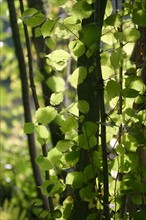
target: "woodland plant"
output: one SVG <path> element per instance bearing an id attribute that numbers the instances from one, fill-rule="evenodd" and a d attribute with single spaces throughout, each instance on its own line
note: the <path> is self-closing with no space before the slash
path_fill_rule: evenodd
<path id="1" fill-rule="evenodd" d="M 27 136 L 29 152 L 35 187 L 34 194 L 35 200 L 29 195 L 34 212 L 38 219 L 67 219 L 71 220 L 120 219 L 144 219 L 146 212 L 146 161 L 145 157 L 146 153 L 146 99 L 145 95 L 146 75 L 146 2 L 138 0 L 133 1 L 87 0 L 61 0 L 39 1 L 27 0 L 11 1 L 7 0 L 13 39 L 19 70 L 19 78 L 21 83 L 22 103 L 24 110 L 24 132 Z M 13 69 L 12 77 L 16 77 Z"/>

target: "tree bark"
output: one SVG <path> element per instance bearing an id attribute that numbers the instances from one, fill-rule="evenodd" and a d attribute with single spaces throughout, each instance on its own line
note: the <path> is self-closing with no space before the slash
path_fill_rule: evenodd
<path id="1" fill-rule="evenodd" d="M 15 45 L 16 55 L 17 56 L 20 73 L 21 84 L 22 88 L 22 98 L 24 110 L 24 116 L 25 122 L 32 122 L 31 110 L 30 101 L 29 89 L 27 75 L 25 62 L 24 58 L 23 51 L 20 39 L 19 30 L 17 23 L 16 11 L 15 9 L 14 0 L 8 1 L 10 0 L 7 0 L 8 4 L 10 20 L 12 30 L 14 45 Z M 38 194 L 39 198 L 43 199 L 44 204 L 44 208 L 48 210 L 50 209 L 48 201 L 48 198 L 45 196 L 43 196 L 38 186 L 41 186 L 43 181 L 42 178 L 42 176 L 40 170 L 38 166 L 35 162 L 35 158 L 37 157 L 37 151 L 34 134 L 33 133 L 27 135 L 28 139 L 29 152 L 31 160 L 32 167 L 34 179 L 36 184 Z"/>

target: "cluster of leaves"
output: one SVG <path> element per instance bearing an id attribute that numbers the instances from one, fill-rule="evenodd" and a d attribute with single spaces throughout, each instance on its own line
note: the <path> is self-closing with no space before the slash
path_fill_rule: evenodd
<path id="1" fill-rule="evenodd" d="M 81 189 L 79 193 L 82 200 L 88 202 L 91 210 L 94 206 L 95 201 L 98 210 L 103 209 L 102 204 L 103 177 L 102 170 L 102 155 L 99 141 L 99 148 L 90 155 L 91 164 L 85 166 L 83 172 L 78 172 L 74 170 L 79 160 L 81 149 L 89 151 L 97 144 L 97 140 L 98 122 L 85 121 L 85 115 L 88 114 L 90 108 L 89 103 L 84 100 L 78 100 L 75 96 L 78 86 L 83 83 L 87 76 L 87 68 L 81 65 L 73 70 L 72 73 L 65 76 L 70 58 L 74 64 L 86 51 L 86 55 L 89 59 L 93 55 L 96 60 L 97 38 L 101 35 L 101 61 L 105 92 L 105 106 L 107 110 L 107 146 L 109 153 L 109 158 L 108 162 L 109 170 L 109 180 L 110 184 L 109 188 L 111 213 L 115 213 L 113 218 L 119 218 L 118 211 L 122 205 L 122 200 L 127 194 L 133 202 L 131 203 L 140 208 L 139 214 L 127 208 L 128 212 L 136 219 L 141 218 L 145 213 L 141 210 L 146 203 L 145 193 L 146 167 L 145 160 L 142 164 L 138 151 L 145 152 L 145 147 L 146 137 L 143 131 L 146 119 L 146 112 L 133 109 L 133 103 L 141 104 L 146 101 L 144 95 L 145 90 L 145 85 L 140 77 L 141 69 L 137 70 L 135 64 L 130 59 L 134 44 L 141 36 L 137 26 L 141 26 L 146 27 L 146 8 L 144 2 L 136 1 L 132 4 L 128 2 L 124 3 L 123 9 L 113 13 L 113 7 L 110 0 L 107 3 L 102 35 L 93 23 L 82 28 L 82 20 L 89 17 L 93 13 L 91 5 L 93 0 L 71 2 L 66 0 L 56 1 L 51 0 L 50 3 L 53 7 L 59 6 L 63 12 L 60 16 L 52 14 L 46 19 L 43 13 L 34 8 L 26 9 L 21 18 L 21 19 L 28 27 L 35 28 L 35 38 L 43 36 L 47 47 L 53 52 L 41 55 L 47 58 L 48 77 L 46 84 L 52 92 L 50 99 L 50 106 L 41 107 L 34 113 L 34 123 L 27 122 L 24 126 L 24 132 L 27 134 L 35 133 L 39 144 L 50 144 L 50 133 L 47 125 L 53 123 L 57 124 L 64 137 L 54 146 L 49 148 L 47 157 L 40 155 L 36 158 L 36 162 L 39 166 L 42 172 L 46 171 L 50 171 L 50 180 L 45 180 L 40 188 L 44 195 L 54 198 L 55 210 L 49 213 L 45 211 L 37 214 L 42 218 L 51 218 L 68 219 L 70 215 L 73 204 L 72 192 L 77 189 Z M 67 87 L 74 98 L 69 106 L 65 106 L 65 100 L 70 98 L 66 89 Z M 86 220 L 93 220 L 97 218 L 96 213 L 91 213 Z M 120 98 L 118 97 L 122 97 L 122 113 L 118 114 Z M 98 173 L 95 186 L 89 182 Z M 101 189 L 99 193 L 95 193 L 95 188 L 97 188 L 101 184 Z M 60 40 L 64 40 L 66 45 L 60 46 Z M 38 207 L 42 204 L 38 200 L 35 205 Z M 49 75 L 50 69 L 54 71 L 54 75 Z M 79 131 L 78 123 L 82 124 L 81 131 Z M 120 127 L 122 132 L 119 139 L 118 135 Z M 93 66 L 90 66 L 91 72 L 95 65 L 93 60 Z M 122 67 L 122 78 L 119 73 Z M 64 195 L 63 203 L 59 202 Z M 120 82 L 121 78 L 122 80 L 122 88 Z M 83 115 L 80 117 L 79 112 Z"/>

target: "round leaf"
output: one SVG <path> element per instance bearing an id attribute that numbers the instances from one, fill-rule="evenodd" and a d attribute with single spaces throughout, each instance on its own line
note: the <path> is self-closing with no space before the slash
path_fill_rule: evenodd
<path id="1" fill-rule="evenodd" d="M 57 115 L 57 111 L 55 110 L 56 109 L 50 106 L 46 107 L 43 107 L 38 109 L 35 114 L 35 117 L 38 123 L 47 124 L 48 124 L 55 119 L 56 115 Z"/>

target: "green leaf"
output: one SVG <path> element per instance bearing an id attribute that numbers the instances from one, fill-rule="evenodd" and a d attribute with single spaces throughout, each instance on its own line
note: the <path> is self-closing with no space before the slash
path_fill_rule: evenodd
<path id="1" fill-rule="evenodd" d="M 119 27 L 121 25 L 122 21 L 122 20 L 119 14 L 117 13 L 113 14 L 110 15 L 110 16 L 105 19 L 105 23 L 108 25 L 116 27 Z"/>
<path id="2" fill-rule="evenodd" d="M 69 77 L 68 80 L 72 87 L 74 87 L 76 89 L 78 85 L 82 83 L 86 77 L 87 75 L 87 71 L 86 67 L 82 66 L 78 67 Z"/>
<path id="3" fill-rule="evenodd" d="M 70 150 L 68 149 L 72 147 L 74 143 L 72 141 L 64 139 L 65 140 L 58 141 L 57 145 L 56 146 L 57 149 L 61 152 L 66 152 L 68 150 Z"/>
<path id="4" fill-rule="evenodd" d="M 82 127 L 82 129 L 83 133 L 89 137 L 96 134 L 98 126 L 96 123 L 89 121 L 88 121 L 84 123 Z"/>
<path id="5" fill-rule="evenodd" d="M 112 80 L 108 81 L 108 82 L 106 86 L 106 89 L 107 95 L 110 101 L 112 98 L 116 98 L 114 97 L 119 96 L 120 90 L 120 86 L 116 81 Z"/>
<path id="6" fill-rule="evenodd" d="M 36 121 L 39 123 L 45 124 L 49 124 L 50 122 L 54 120 L 57 114 L 57 112 L 54 107 L 49 106 L 47 107 L 43 107 L 38 109 L 35 114 Z"/>
<path id="7" fill-rule="evenodd" d="M 49 37 L 50 36 L 52 32 L 55 27 L 56 23 L 56 21 L 48 19 L 46 22 L 45 20 L 45 22 L 41 27 L 41 32 L 44 38 L 47 37 Z"/>
<path id="8" fill-rule="evenodd" d="M 127 28 L 125 31 L 125 35 L 127 43 L 128 42 L 133 42 L 137 41 L 140 37 L 141 34 L 140 33 L 136 28 Z"/>
<path id="9" fill-rule="evenodd" d="M 65 155 L 65 159 L 68 166 L 71 167 L 75 166 L 79 160 L 79 158 L 80 152 L 78 151 L 73 150 L 75 151 L 71 151 L 66 154 Z"/>
<path id="10" fill-rule="evenodd" d="M 65 200 L 65 205 L 63 206 L 65 206 L 63 210 L 63 218 L 65 219 L 69 219 L 70 213 L 71 213 L 72 207 L 73 206 L 71 202 L 66 202 Z"/>
<path id="11" fill-rule="evenodd" d="M 80 172 L 71 172 L 73 173 L 68 173 L 66 179 L 66 184 L 72 185 L 74 189 L 76 189 L 82 187 L 82 186 L 85 181 L 85 179 L 82 173 Z"/>
<path id="12" fill-rule="evenodd" d="M 46 171 L 52 169 L 53 167 L 47 157 L 42 157 L 44 156 L 40 155 L 35 159 L 36 162 L 39 166 L 42 171 Z"/>
<path id="13" fill-rule="evenodd" d="M 61 92 L 57 92 L 59 93 L 53 93 L 50 98 L 50 104 L 56 106 L 54 105 L 59 105 L 63 100 L 63 93 Z"/>
<path id="14" fill-rule="evenodd" d="M 40 138 L 45 139 L 47 139 L 49 137 L 49 133 L 47 129 L 44 125 L 38 125 L 37 130 L 37 132 Z"/>
<path id="15" fill-rule="evenodd" d="M 114 68 L 119 68 L 121 65 L 121 63 L 123 59 L 122 49 L 120 47 L 118 48 L 114 51 L 112 53 L 110 59 L 111 63 Z"/>
<path id="16" fill-rule="evenodd" d="M 64 133 L 70 132 L 72 129 L 76 129 L 77 127 L 77 121 L 75 117 L 71 115 L 69 116 L 68 116 L 66 120 L 63 122 L 61 124 L 60 130 Z"/>
<path id="17" fill-rule="evenodd" d="M 132 18 L 134 23 L 140 26 L 146 27 L 146 10 L 135 10 L 133 14 L 133 17 Z"/>
<path id="18" fill-rule="evenodd" d="M 24 12 L 22 16 L 22 19 L 25 24 L 32 27 L 35 27 L 43 23 L 44 19 L 44 14 L 40 12 L 36 9 L 34 8 L 30 8 L 25 11 Z"/>
<path id="19" fill-rule="evenodd" d="M 65 188 L 64 186 L 59 180 L 55 179 L 52 179 L 44 181 L 40 188 L 43 194 L 47 196 L 53 196 L 57 193 L 61 193 L 64 189 Z"/>
<path id="20" fill-rule="evenodd" d="M 48 153 L 48 158 L 51 164 L 54 164 L 52 165 L 56 166 L 60 165 L 60 160 L 62 156 L 62 153 L 56 148 L 51 149 Z"/>
<path id="21" fill-rule="evenodd" d="M 97 218 L 97 214 L 96 213 L 92 213 L 88 215 L 86 219 L 87 220 L 96 220 Z"/>
<path id="22" fill-rule="evenodd" d="M 136 151 L 138 147 L 138 144 L 136 140 L 133 136 L 129 134 L 125 134 L 123 138 L 122 137 L 123 141 L 122 139 L 122 144 L 123 144 L 127 151 L 133 152 L 137 152 Z"/>
<path id="23" fill-rule="evenodd" d="M 80 39 L 86 46 L 90 47 L 91 45 L 96 43 L 100 37 L 101 33 L 99 27 L 98 29 L 97 25 L 93 24 L 89 24 L 84 26 L 83 27 L 79 33 L 80 37 Z"/>
<path id="24" fill-rule="evenodd" d="M 85 114 L 89 112 L 89 105 L 87 101 L 83 100 L 79 100 L 78 103 L 78 107 L 80 112 L 85 113 Z"/>
<path id="25" fill-rule="evenodd" d="M 76 17 L 81 20 L 87 18 L 92 14 L 92 10 L 91 5 L 84 1 L 79 1 L 75 4 L 74 4 L 70 13 Z"/>
<path id="26" fill-rule="evenodd" d="M 96 146 L 97 142 L 97 137 L 96 139 L 95 135 L 88 136 L 85 134 L 80 134 L 78 138 L 78 141 L 79 147 L 84 149 L 88 150 L 93 147 Z"/>
<path id="27" fill-rule="evenodd" d="M 93 184 L 91 184 L 87 185 L 87 186 L 82 188 L 79 193 L 82 200 L 87 201 L 85 200 L 93 199 L 95 197 L 96 193 L 93 192 L 94 186 L 93 188 Z"/>
<path id="28" fill-rule="evenodd" d="M 29 134 L 33 133 L 35 128 L 34 124 L 31 122 L 27 122 L 26 124 L 25 122 L 24 129 L 24 133 Z"/>
<path id="29" fill-rule="evenodd" d="M 61 71 L 62 70 L 67 66 L 67 62 L 70 57 L 70 54 L 64 50 L 60 49 L 56 50 L 45 56 L 48 58 L 49 58 L 50 61 L 52 66 L 55 70 Z"/>
<path id="30" fill-rule="evenodd" d="M 46 83 L 47 85 L 52 91 L 52 92 L 56 93 L 54 92 L 63 92 L 65 89 L 65 83 L 64 79 L 58 76 L 53 76 L 49 77 L 49 78 Z"/>
<path id="31" fill-rule="evenodd" d="M 60 210 L 57 209 L 52 212 L 51 213 L 52 218 L 61 218 L 62 216 L 62 214 Z"/>
<path id="32" fill-rule="evenodd" d="M 130 88 L 126 88 L 122 90 L 122 95 L 123 97 L 132 98 L 136 98 L 139 94 L 140 93 L 136 90 Z"/>
<path id="33" fill-rule="evenodd" d="M 133 89 L 139 92 L 141 93 L 139 94 L 143 94 L 146 90 L 146 87 L 144 83 L 139 76 L 135 75 L 134 76 L 132 75 L 128 77 L 127 77 L 125 81 L 125 87 L 127 87 L 131 89 Z"/>
<path id="34" fill-rule="evenodd" d="M 69 48 L 75 56 L 79 57 L 83 55 L 85 51 L 85 47 L 83 43 L 79 40 L 74 40 L 69 43 Z"/>
<path id="35" fill-rule="evenodd" d="M 49 1 L 52 5 L 59 6 L 64 5 L 67 1 L 68 0 L 51 0 Z"/>

